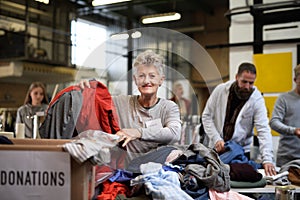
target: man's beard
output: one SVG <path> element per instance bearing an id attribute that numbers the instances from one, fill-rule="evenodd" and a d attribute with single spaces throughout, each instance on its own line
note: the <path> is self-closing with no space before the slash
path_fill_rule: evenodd
<path id="1" fill-rule="evenodd" d="M 234 90 L 238 98 L 242 100 L 245 100 L 249 99 L 249 98 L 253 92 L 254 90 L 255 89 L 251 88 L 248 90 L 244 88 L 240 88 L 236 83 L 236 87 L 234 87 Z"/>

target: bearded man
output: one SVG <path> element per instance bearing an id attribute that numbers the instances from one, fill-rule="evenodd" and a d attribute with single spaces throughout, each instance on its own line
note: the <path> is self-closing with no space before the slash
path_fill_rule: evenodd
<path id="1" fill-rule="evenodd" d="M 251 63 L 246 62 L 239 65 L 238 71 L 234 80 L 219 84 L 212 92 L 207 102 L 202 115 L 202 121 L 205 133 L 205 138 L 203 144 L 211 148 L 213 148 L 220 154 L 225 151 L 224 143 L 228 141 L 233 141 L 242 146 L 245 154 L 250 160 L 250 148 L 253 141 L 254 133 L 254 127 L 256 128 L 260 154 L 262 159 L 262 163 L 266 175 L 275 175 L 276 173 L 274 166 L 272 139 L 271 130 L 269 126 L 269 121 L 267 116 L 267 112 L 264 99 L 261 93 L 254 85 L 256 77 L 256 67 Z"/>

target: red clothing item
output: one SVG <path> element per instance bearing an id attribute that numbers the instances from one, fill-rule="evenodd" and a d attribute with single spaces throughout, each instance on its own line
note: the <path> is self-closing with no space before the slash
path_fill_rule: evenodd
<path id="1" fill-rule="evenodd" d="M 118 123 L 118 120 L 115 108 L 110 93 L 105 85 L 98 81 L 90 81 L 90 88 L 86 88 L 82 90 L 82 94 L 83 100 L 81 109 L 76 125 L 76 129 L 78 133 L 82 132 L 86 130 L 101 130 L 108 133 L 115 133 L 120 130 Z M 70 86 L 60 91 L 54 98 L 50 103 L 48 108 L 55 106 L 55 102 L 57 102 L 62 95 L 68 92 L 73 91 L 79 91 L 82 89 L 78 86 Z"/>
<path id="2" fill-rule="evenodd" d="M 115 200 L 115 199 L 118 194 L 122 194 L 126 196 L 126 192 L 129 191 L 128 187 L 125 185 L 121 183 L 113 182 L 112 183 L 109 181 L 105 181 L 103 184 L 103 190 L 101 194 L 97 196 L 97 200 Z"/>

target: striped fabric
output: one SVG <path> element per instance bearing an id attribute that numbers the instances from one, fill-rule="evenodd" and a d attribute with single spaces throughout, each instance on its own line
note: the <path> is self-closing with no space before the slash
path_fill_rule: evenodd
<path id="1" fill-rule="evenodd" d="M 77 162 L 81 163 L 95 156 L 97 161 L 103 163 L 101 164 L 109 163 L 110 161 L 110 148 L 116 147 L 119 136 L 113 134 L 109 134 L 101 131 L 90 130 L 80 133 L 78 139 L 77 139 L 63 145 L 64 150 L 70 153 L 70 154 Z"/>

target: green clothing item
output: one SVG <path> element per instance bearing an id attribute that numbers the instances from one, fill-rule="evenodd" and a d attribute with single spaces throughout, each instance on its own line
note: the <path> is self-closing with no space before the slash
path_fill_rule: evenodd
<path id="1" fill-rule="evenodd" d="M 230 184 L 231 188 L 254 188 L 265 187 L 266 185 L 266 181 L 263 177 L 262 179 L 256 182 L 251 182 L 235 181 L 230 181 Z"/>

